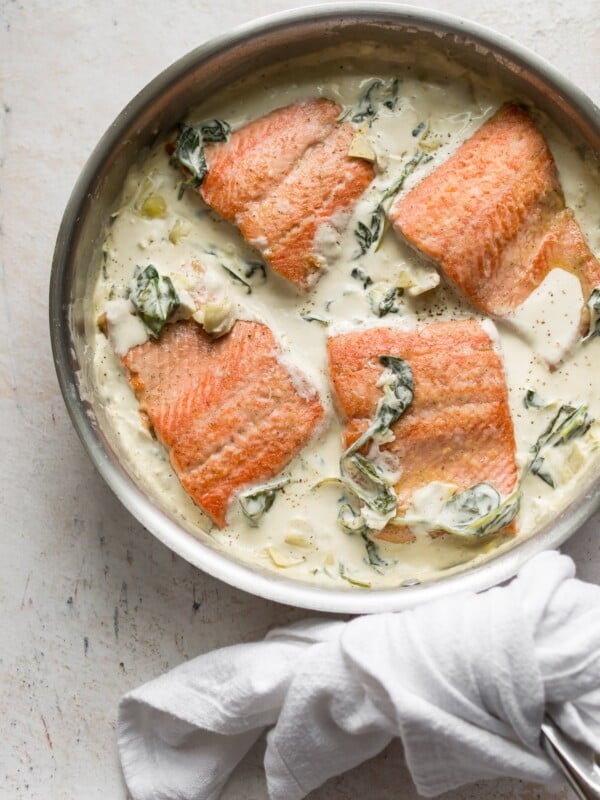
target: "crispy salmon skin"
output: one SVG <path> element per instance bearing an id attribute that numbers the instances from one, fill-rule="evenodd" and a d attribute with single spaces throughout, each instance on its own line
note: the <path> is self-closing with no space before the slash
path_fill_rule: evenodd
<path id="1" fill-rule="evenodd" d="M 219 527 L 224 527 L 230 499 L 246 486 L 262 482 L 275 476 L 311 438 L 323 416 L 323 408 L 316 392 L 309 387 L 300 387 L 280 361 L 278 347 L 272 332 L 266 325 L 257 322 L 237 321 L 230 333 L 218 339 L 210 338 L 194 321 L 180 321 L 166 326 L 161 338 L 132 348 L 122 359 L 143 413 L 164 445 L 169 449 L 171 462 L 183 487 Z"/>
<path id="2" fill-rule="evenodd" d="M 399 197 L 391 208 L 390 217 L 394 229 L 422 253 L 440 265 L 448 279 L 478 309 L 497 316 L 505 315 L 523 303 L 553 268 L 558 267 L 573 273 L 579 278 L 585 299 L 600 282 L 600 265 L 591 252 L 571 210 L 566 208 L 553 156 L 541 132 L 524 108 L 507 103 L 446 161 L 404 197 Z"/>
<path id="3" fill-rule="evenodd" d="M 277 109 L 234 132 L 227 143 L 211 145 L 206 151 L 208 173 L 199 190 L 205 202 L 226 219 L 238 226 L 246 240 L 260 251 L 271 267 L 302 291 L 310 289 L 323 269 L 324 261 L 314 246 L 320 225 L 331 223 L 337 227 L 374 178 L 373 166 L 366 160 L 347 156 L 355 130 L 350 124 L 337 122 L 342 108 L 328 99 L 311 99 Z"/>
<path id="4" fill-rule="evenodd" d="M 503 494 L 510 494 L 517 481 L 516 449 L 503 366 L 490 337 L 477 320 L 434 322 L 409 330 L 391 327 L 373 328 L 330 337 L 328 341 L 329 372 L 337 406 L 345 424 L 344 447 L 348 447 L 366 430 L 374 416 L 383 389 L 377 385 L 383 369 L 378 356 L 391 355 L 405 359 L 411 367 L 414 383 L 414 399 L 406 411 L 391 428 L 395 440 L 381 447 L 393 455 L 402 474 L 396 486 L 399 512 L 406 509 L 415 491 L 436 480 L 455 484 L 460 491 L 481 482 L 488 482 Z M 391 541 L 407 541 L 407 530 L 389 525 L 378 535 Z"/>

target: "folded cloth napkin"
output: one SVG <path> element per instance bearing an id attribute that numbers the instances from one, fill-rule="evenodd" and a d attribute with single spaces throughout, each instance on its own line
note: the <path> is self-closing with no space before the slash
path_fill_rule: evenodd
<path id="1" fill-rule="evenodd" d="M 233 769 L 263 731 L 270 726 L 264 763 L 271 800 L 299 800 L 330 777 L 344 772 L 381 751 L 395 736 L 402 739 L 407 764 L 419 792 L 429 797 L 474 780 L 510 776 L 541 782 L 553 780 L 556 774 L 539 747 L 540 727 L 545 707 L 570 736 L 600 751 L 600 588 L 575 579 L 573 561 L 552 551 L 534 557 L 510 584 L 476 595 L 467 592 L 404 612 L 359 617 L 350 621 L 309 621 L 275 630 L 259 643 L 235 645 L 201 656 L 123 697 L 119 712 L 119 747 L 125 777 L 133 800 L 216 800 Z"/>

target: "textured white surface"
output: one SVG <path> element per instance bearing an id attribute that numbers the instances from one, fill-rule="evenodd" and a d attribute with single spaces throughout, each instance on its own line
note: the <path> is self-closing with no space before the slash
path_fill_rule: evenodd
<path id="1" fill-rule="evenodd" d="M 304 613 L 254 598 L 205 576 L 167 551 L 120 506 L 92 467 L 69 422 L 56 382 L 48 338 L 47 287 L 54 240 L 63 210 L 75 180 L 93 146 L 124 104 L 163 67 L 206 39 L 258 15 L 288 8 L 293 4 L 279 0 L 244 0 L 147 2 L 62 0 L 0 1 L 0 491 L 0 738 L 0 798 L 57 798 L 127 798 L 116 757 L 114 728 L 117 699 L 123 692 L 190 657 L 218 646 L 261 637 L 270 627 L 302 617 Z M 551 0 L 442 0 L 413 4 L 459 14 L 509 34 L 550 61 L 600 103 L 600 5 L 594 0 L 565 3 Z M 313 800 L 415 798 L 398 746 L 391 746 L 383 755 L 313 793 Z M 551 791 L 508 780 L 446 794 L 447 800 L 563 799 L 571 796 L 562 788 Z M 580 577 L 600 581 L 600 517 L 596 517 L 563 548 L 576 559 Z M 263 800 L 266 796 L 261 768 L 262 746 L 256 748 L 225 791 L 225 800 Z"/>

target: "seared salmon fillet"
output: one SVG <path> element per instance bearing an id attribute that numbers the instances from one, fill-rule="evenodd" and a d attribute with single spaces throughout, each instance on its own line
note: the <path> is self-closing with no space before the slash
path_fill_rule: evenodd
<path id="1" fill-rule="evenodd" d="M 149 341 L 130 350 L 122 359 L 139 402 L 141 412 L 146 415 L 158 437 L 169 450 L 171 462 L 184 488 L 219 527 L 224 527 L 228 505 L 233 495 L 249 485 L 262 482 L 275 476 L 310 439 L 323 415 L 323 409 L 316 392 L 309 387 L 301 391 L 279 359 L 279 350 L 272 332 L 267 326 L 257 322 L 237 321 L 229 334 L 217 339 L 210 338 L 193 320 L 167 324 L 159 341 Z"/>
<path id="2" fill-rule="evenodd" d="M 408 331 L 391 327 L 369 329 L 330 337 L 328 341 L 329 370 L 337 406 L 345 423 L 344 446 L 349 447 L 367 428 L 374 417 L 382 389 L 377 384 L 383 370 L 378 356 L 391 355 L 405 359 L 411 367 L 414 383 L 414 400 L 392 428 L 395 440 L 381 447 L 396 457 L 402 475 L 396 485 L 399 513 L 406 509 L 414 492 L 433 481 L 441 481 L 457 485 L 460 491 L 481 482 L 487 481 L 503 494 L 509 494 L 517 482 L 516 448 L 502 361 L 494 349 L 492 340 L 478 321 L 470 319 L 427 324 Z M 405 529 L 388 525 L 378 536 L 393 541 L 406 541 L 412 537 Z"/>
<path id="3" fill-rule="evenodd" d="M 397 199 L 390 211 L 392 226 L 412 245 L 440 265 L 448 278 L 475 307 L 491 314 L 503 316 L 522 304 L 553 268 L 558 267 L 573 273 L 580 279 L 585 300 L 600 282 L 600 264 L 591 252 L 571 210 L 567 209 L 553 157 L 543 135 L 523 108 L 510 104 L 504 106 L 446 161 L 405 196 Z"/>
<path id="4" fill-rule="evenodd" d="M 232 134 L 226 146 L 218 144 L 207 147 L 205 153 L 209 170 L 202 184 L 201 191 L 203 199 L 229 221 L 235 221 L 237 215 L 245 210 L 250 202 L 261 199 L 284 178 L 309 148 L 323 141 L 330 133 L 340 112 L 339 105 L 325 99 L 301 102 L 276 110 L 251 122 Z"/>
<path id="5" fill-rule="evenodd" d="M 205 151 L 209 170 L 199 190 L 206 203 L 222 216 L 237 225 L 248 242 L 259 250 L 271 267 L 301 290 L 306 291 L 314 284 L 324 266 L 324 260 L 315 250 L 315 240 L 321 224 L 332 222 L 338 226 L 344 213 L 349 211 L 374 178 L 373 166 L 366 160 L 347 156 L 355 130 L 347 123 L 336 123 L 342 108 L 330 100 L 313 99 L 278 109 L 234 132 L 227 143 L 212 145 Z"/>

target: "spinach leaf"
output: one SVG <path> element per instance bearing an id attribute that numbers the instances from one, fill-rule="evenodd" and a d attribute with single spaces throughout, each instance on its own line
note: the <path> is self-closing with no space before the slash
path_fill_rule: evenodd
<path id="1" fill-rule="evenodd" d="M 367 121 L 370 128 L 377 115 L 381 105 L 393 111 L 397 107 L 398 97 L 399 80 L 395 79 L 385 82 L 380 79 L 375 79 L 368 86 L 362 97 L 360 99 L 356 110 L 351 119 L 355 123 L 361 123 Z"/>
<path id="2" fill-rule="evenodd" d="M 382 229 L 383 215 L 383 210 L 379 205 L 372 213 L 369 224 L 367 225 L 361 221 L 358 222 L 357 227 L 354 232 L 355 237 L 359 245 L 360 251 L 355 257 L 356 258 L 366 254 L 371 247 L 378 241 Z"/>
<path id="3" fill-rule="evenodd" d="M 346 574 L 345 569 L 343 563 L 339 560 L 338 565 L 339 574 L 342 579 L 354 586 L 361 588 L 371 588 L 371 582 L 361 581 L 353 578 Z"/>
<path id="4" fill-rule="evenodd" d="M 217 143 L 227 141 L 231 133 L 231 127 L 227 122 L 216 119 L 203 122 L 200 127 L 200 133 L 203 143 Z"/>
<path id="5" fill-rule="evenodd" d="M 505 498 L 489 483 L 481 482 L 463 491 L 455 493 L 445 504 L 437 516 L 431 519 L 415 518 L 409 516 L 391 519 L 391 525 L 411 527 L 423 525 L 430 531 L 441 531 L 463 537 L 477 538 L 493 534 L 502 530 L 514 520 L 520 508 L 521 496 L 520 481 L 510 495 Z"/>
<path id="6" fill-rule="evenodd" d="M 584 404 L 577 407 L 567 404 L 563 404 L 530 450 L 533 455 L 525 471 L 534 474 L 550 486 L 556 488 L 555 480 L 548 470 L 542 453 L 544 448 L 561 446 L 572 439 L 587 433 L 594 420 L 587 412 L 589 408 Z"/>
<path id="7" fill-rule="evenodd" d="M 261 284 L 266 283 L 267 279 L 267 275 L 266 268 L 265 264 L 259 261 L 248 261 L 245 268 L 244 273 L 245 278 L 249 279 L 249 280 L 253 278 L 255 274 L 260 275 L 261 279 Z"/>
<path id="8" fill-rule="evenodd" d="M 461 492 L 456 492 L 445 504 L 435 519 L 421 519 L 408 517 L 391 519 L 391 525 L 404 526 L 424 525 L 430 530 L 440 530 L 460 536 L 479 537 L 489 535 L 500 531 L 514 519 L 519 511 L 522 493 L 521 486 L 526 475 L 531 472 L 554 489 L 556 485 L 554 479 L 547 469 L 543 455 L 544 448 L 561 446 L 574 438 L 586 434 L 594 420 L 588 414 L 586 405 L 575 407 L 564 403 L 531 449 L 532 456 L 511 494 L 504 498 L 500 494 L 490 483 L 482 482 Z"/>
<path id="9" fill-rule="evenodd" d="M 249 282 L 243 278 L 237 273 L 223 264 L 221 262 L 220 266 L 227 274 L 232 281 L 241 284 L 245 289 L 248 295 L 252 293 L 252 288 Z"/>
<path id="10" fill-rule="evenodd" d="M 543 448 L 549 446 L 559 446 L 577 437 L 586 434 L 594 420 L 588 413 L 588 408 L 585 403 L 577 407 L 567 404 L 563 404 L 530 450 L 536 458 Z"/>
<path id="11" fill-rule="evenodd" d="M 373 282 L 372 278 L 359 266 L 352 268 L 351 277 L 363 283 L 363 289 L 367 289 Z"/>
<path id="12" fill-rule="evenodd" d="M 342 455 L 340 461 L 340 480 L 349 492 L 359 499 L 368 509 L 380 519 L 390 518 L 394 513 L 397 503 L 397 496 L 385 472 L 375 463 L 358 452 L 363 445 L 375 437 L 385 434 L 411 403 L 414 395 L 414 383 L 409 363 L 400 358 L 390 355 L 381 355 L 379 361 L 389 372 L 389 379 L 384 384 L 383 394 L 378 404 L 373 422 L 367 429 Z M 358 517 L 350 506 L 341 507 L 338 519 L 343 527 L 352 532 L 361 530 Z M 369 527 L 363 515 L 363 524 L 365 529 Z"/>
<path id="13" fill-rule="evenodd" d="M 305 321 L 310 322 L 315 322 L 325 327 L 329 325 L 329 321 L 326 319 L 315 315 L 305 314 L 300 314 L 301 318 Z"/>
<path id="14" fill-rule="evenodd" d="M 347 450 L 341 460 L 341 469 L 344 485 L 372 511 L 383 518 L 392 515 L 396 509 L 397 499 L 394 489 L 387 481 L 384 473 L 379 466 L 358 452 L 350 454 Z"/>
<path id="15" fill-rule="evenodd" d="M 380 205 L 396 195 L 402 188 L 406 180 L 416 169 L 422 163 L 426 163 L 434 157 L 420 150 L 417 150 L 413 156 L 405 165 L 398 179 L 392 184 L 388 188 L 384 193 L 380 201 Z"/>
<path id="16" fill-rule="evenodd" d="M 553 489 L 557 487 L 553 477 L 549 471 L 548 471 L 543 457 L 538 455 L 531 462 L 529 469 L 530 472 L 538 477 Z"/>
<path id="17" fill-rule="evenodd" d="M 378 403 L 374 420 L 367 429 L 345 453 L 342 457 L 342 461 L 356 452 L 369 440 L 375 436 L 386 433 L 390 428 L 400 417 L 412 402 L 414 395 L 414 383 L 411 369 L 408 362 L 398 357 L 390 355 L 380 355 L 379 362 L 390 371 L 390 380 L 383 385 L 383 394 Z"/>
<path id="18" fill-rule="evenodd" d="M 368 299 L 371 310 L 377 317 L 383 317 L 390 313 L 398 313 L 400 309 L 395 302 L 396 298 L 403 292 L 396 287 L 390 287 L 387 291 L 383 292 L 375 288 L 369 292 Z"/>
<path id="19" fill-rule="evenodd" d="M 539 452 L 548 446 L 557 446 L 577 436 L 584 435 L 592 424 L 593 420 L 587 413 L 587 406 L 575 407 L 564 403 L 539 438 L 536 443 L 530 450 L 533 454 L 531 461 L 527 468 L 532 474 L 536 475 L 553 488 L 557 488 L 554 479 L 544 465 L 544 458 Z M 525 408 L 537 408 L 542 409 L 547 408 L 553 404 L 545 400 L 532 390 L 527 390 L 523 402 Z"/>
<path id="20" fill-rule="evenodd" d="M 203 142 L 199 131 L 193 127 L 184 125 L 181 130 L 172 159 L 175 164 L 184 168 L 189 173 L 189 177 L 183 183 L 184 186 L 190 186 L 194 187 L 200 185 L 208 170 L 208 166 L 204 155 Z"/>
<path id="21" fill-rule="evenodd" d="M 197 127 L 186 125 L 181 126 L 180 132 L 171 161 L 173 165 L 184 168 L 189 176 L 182 184 L 182 190 L 188 186 L 196 187 L 201 184 L 208 171 L 208 166 L 204 152 L 204 145 L 208 143 L 223 142 L 227 140 L 231 131 L 229 124 L 221 120 L 214 119 L 206 121 Z"/>
<path id="22" fill-rule="evenodd" d="M 405 165 L 398 179 L 385 190 L 379 202 L 372 211 L 369 224 L 359 221 L 354 232 L 355 237 L 359 245 L 359 251 L 355 258 L 363 256 L 375 245 L 377 250 L 381 240 L 385 234 L 387 218 L 386 213 L 386 202 L 395 196 L 402 188 L 406 180 L 421 163 L 426 163 L 431 160 L 432 156 L 418 149 L 413 156 Z"/>
<path id="23" fill-rule="evenodd" d="M 251 527 L 258 527 L 259 521 L 265 513 L 269 511 L 275 501 L 276 493 L 284 488 L 290 481 L 286 478 L 266 483 L 259 487 L 244 492 L 239 495 L 238 500 L 243 513 Z"/>
<path id="24" fill-rule="evenodd" d="M 371 566 L 378 572 L 382 572 L 382 567 L 389 566 L 389 562 L 380 555 L 379 549 L 375 543 L 369 537 L 367 529 L 363 529 L 361 532 L 361 536 L 365 543 L 367 558 L 367 563 Z"/>
<path id="25" fill-rule="evenodd" d="M 366 526 L 365 522 L 361 515 L 356 511 L 352 507 L 349 503 L 341 503 L 338 514 L 338 524 L 348 533 L 361 533 L 365 530 Z"/>
<path id="26" fill-rule="evenodd" d="M 543 409 L 547 407 L 551 404 L 547 402 L 538 394 L 534 390 L 528 389 L 525 395 L 523 400 L 523 404 L 526 409 L 535 408 Z"/>
<path id="27" fill-rule="evenodd" d="M 345 502 L 340 507 L 338 515 L 338 522 L 345 531 L 350 534 L 360 534 L 365 544 L 366 555 L 365 562 L 378 572 L 382 574 L 382 568 L 388 566 L 390 562 L 385 559 L 380 555 L 378 547 L 369 537 L 368 527 L 363 517 L 349 503 Z"/>
<path id="28" fill-rule="evenodd" d="M 589 341 L 591 339 L 600 335 L 600 286 L 596 286 L 592 291 L 588 300 L 587 305 L 590 316 L 590 324 L 588 334 L 583 338 L 583 342 Z"/>
<path id="29" fill-rule="evenodd" d="M 167 321 L 179 306 L 179 299 L 172 282 L 168 276 L 160 276 L 154 265 L 149 265 L 144 269 L 140 266 L 136 267 L 133 283 L 131 288 L 130 299 L 152 338 L 158 339 Z"/>
<path id="30" fill-rule="evenodd" d="M 516 516 L 520 507 L 521 494 L 519 487 L 504 500 L 499 492 L 490 484 L 486 482 L 482 482 L 461 492 L 457 492 L 447 503 L 440 517 L 441 529 L 459 535 L 465 535 L 479 537 L 498 532 L 507 526 Z"/>

